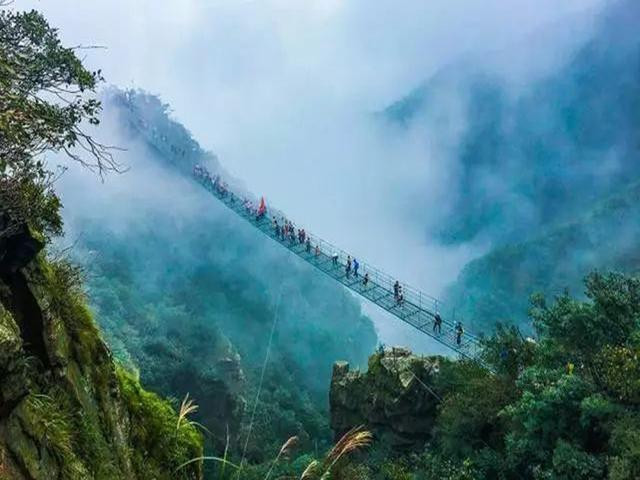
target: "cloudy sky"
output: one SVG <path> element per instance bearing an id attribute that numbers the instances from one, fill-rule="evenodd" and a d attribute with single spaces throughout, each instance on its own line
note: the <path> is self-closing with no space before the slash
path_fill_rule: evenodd
<path id="1" fill-rule="evenodd" d="M 532 43 L 554 26 L 554 35 L 579 36 L 580 17 L 591 17 L 606 0 L 413 0 L 407 1 L 371 0 L 180 0 L 94 0 L 90 2 L 16 0 L 16 8 L 36 8 L 44 12 L 69 44 L 100 45 L 106 49 L 87 52 L 87 63 L 103 70 L 108 81 L 121 86 L 137 86 L 162 95 L 174 108 L 177 118 L 187 123 L 196 136 L 213 149 L 226 148 L 228 141 L 256 124 L 274 135 L 271 119 L 281 119 L 286 112 L 291 123 L 280 126 L 283 131 L 295 130 L 297 118 L 337 110 L 374 111 L 403 95 L 443 65 L 450 64 L 466 53 L 483 53 L 504 64 L 523 63 L 523 55 L 503 56 L 506 47 L 523 42 Z M 563 57 L 565 45 L 554 42 L 550 52 L 536 51 L 537 56 Z M 534 71 L 545 61 L 529 57 L 525 61 Z"/>
<path id="2" fill-rule="evenodd" d="M 450 150 L 466 124 L 458 95 L 444 95 L 440 100 L 450 128 L 438 138 L 430 138 L 428 122 L 424 131 L 399 137 L 372 124 L 372 114 L 405 95 L 439 69 L 473 57 L 504 75 L 517 91 L 563 62 L 587 35 L 605 0 L 181 0 L 98 0 L 75 2 L 69 0 L 16 1 L 14 8 L 36 8 L 42 11 L 69 45 L 98 45 L 105 48 L 85 50 L 87 65 L 102 69 L 107 82 L 123 87 L 138 87 L 160 95 L 203 146 L 218 154 L 225 167 L 312 231 L 434 294 L 455 277 L 463 264 L 488 246 L 468 244 L 451 250 L 435 244 L 423 234 L 431 214 L 445 199 L 447 180 L 455 171 Z M 411 193 L 426 190 L 429 205 L 413 205 Z"/>

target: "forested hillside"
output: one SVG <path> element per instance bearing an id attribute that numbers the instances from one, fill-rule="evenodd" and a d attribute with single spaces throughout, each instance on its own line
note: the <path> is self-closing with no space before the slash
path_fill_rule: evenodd
<path id="1" fill-rule="evenodd" d="M 273 323 L 275 330 L 249 450 L 250 459 L 261 460 L 270 455 L 291 435 L 299 435 L 304 448 L 330 440 L 327 396 L 332 364 L 336 358 L 345 358 L 357 364 L 364 363 L 377 342 L 372 323 L 362 315 L 359 304 L 350 295 L 267 240 L 229 212 L 188 177 L 195 162 L 206 163 L 214 170 L 219 168 L 214 157 L 200 149 L 185 129 L 170 118 L 166 107 L 155 97 L 139 92 L 111 91 L 106 98 L 106 116 L 109 127 L 118 132 L 117 143 L 129 149 L 125 157 L 130 170 L 120 178 L 109 178 L 104 193 L 83 206 L 71 201 L 71 195 L 84 196 L 70 178 L 66 218 L 69 229 L 77 238 L 74 249 L 79 261 L 86 267 L 91 302 L 116 356 L 139 368 L 142 382 L 163 394 L 181 397 L 189 391 L 201 406 L 198 418 L 213 434 L 213 445 L 220 451 L 224 449 L 228 427 L 232 450 L 237 451 L 245 438 L 242 433 L 249 422 Z M 122 212 L 116 201 L 136 205 L 136 209 Z M 172 191 L 171 199 L 165 196 L 164 191 Z"/>
<path id="2" fill-rule="evenodd" d="M 474 64 L 452 65 L 383 113 L 383 124 L 399 142 L 430 127 L 429 142 L 450 127 L 461 135 L 448 145 L 448 188 L 433 217 L 423 209 L 411 209 L 411 221 L 427 226 L 424 235 L 448 250 L 490 245 L 489 253 L 469 263 L 446 293 L 446 320 L 462 318 L 466 329 L 485 332 L 472 358 L 415 355 L 405 348 L 379 344 L 373 324 L 354 295 L 239 219 L 191 177 L 196 164 L 223 175 L 236 191 L 251 196 L 212 153 L 203 148 L 159 97 L 140 90 L 101 89 L 102 72 L 89 70 L 79 54 L 86 46 L 67 47 L 39 12 L 21 12 L 0 0 L 0 480 L 204 480 L 636 480 L 640 478 L 640 173 L 638 166 L 640 113 L 640 6 L 629 0 L 609 4 L 591 36 L 558 71 L 514 92 L 505 80 Z M 398 287 L 394 309 L 413 315 Z M 443 105 L 442 98 L 456 91 L 457 100 Z M 403 243 L 396 246 L 405 257 L 411 249 Z"/>
<path id="3" fill-rule="evenodd" d="M 592 269 L 637 273 L 640 269 L 640 183 L 636 182 L 607 199 L 572 222 L 542 231 L 538 236 L 527 241 L 498 248 L 465 266 L 456 283 L 445 292 L 446 304 L 455 305 L 457 314 L 478 331 L 488 332 L 498 323 L 516 323 L 526 331 L 531 328 L 527 318 L 530 294 L 538 292 L 552 296 L 567 290 L 579 298 L 582 294 L 581 277 Z"/>
<path id="4" fill-rule="evenodd" d="M 555 295 L 567 288 L 579 296 L 582 278 L 592 269 L 615 269 L 632 273 L 638 268 L 637 223 L 640 140 L 640 46 L 634 27 L 640 20 L 640 8 L 636 1 L 613 2 L 598 21 L 588 41 L 571 55 L 558 70 L 514 93 L 507 81 L 475 62 L 452 65 L 386 111 L 386 117 L 408 129 L 414 128 L 435 112 L 442 96 L 460 95 L 467 124 L 450 159 L 457 173 L 440 210 L 436 234 L 446 243 L 478 242 L 491 245 L 490 252 L 467 265 L 443 295 L 448 314 L 454 314 L 478 331 L 490 332 L 496 321 L 530 326 L 527 320 L 528 296 L 537 291 Z"/>

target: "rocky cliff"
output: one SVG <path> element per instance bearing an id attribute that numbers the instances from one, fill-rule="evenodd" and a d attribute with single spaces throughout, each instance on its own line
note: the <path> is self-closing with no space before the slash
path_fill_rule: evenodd
<path id="1" fill-rule="evenodd" d="M 202 455 L 202 436 L 186 421 L 180 424 L 173 408 L 169 403 L 142 389 L 134 377 L 115 364 L 86 307 L 77 269 L 62 260 L 47 260 L 41 251 L 44 245 L 26 226 L 10 234 L 0 235 L 0 479 L 64 480 L 69 479 L 201 479 L 201 464 L 197 462 L 175 471 L 181 464 Z"/>
<path id="2" fill-rule="evenodd" d="M 418 448 L 431 438 L 436 415 L 437 397 L 430 385 L 439 373 L 441 359 L 437 357 L 421 357 L 413 355 L 408 350 L 395 347 L 378 352 L 370 357 L 367 372 L 351 371 L 348 362 L 338 362 L 334 364 L 330 395 L 331 426 L 337 438 L 354 426 L 364 425 L 378 436 L 397 448 Z"/>

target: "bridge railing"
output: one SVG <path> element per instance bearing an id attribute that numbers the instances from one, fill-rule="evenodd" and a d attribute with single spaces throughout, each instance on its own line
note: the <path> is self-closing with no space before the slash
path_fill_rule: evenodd
<path id="1" fill-rule="evenodd" d="M 412 305 L 426 312 L 432 317 L 437 313 L 444 315 L 444 304 L 437 298 L 421 291 L 407 284 L 366 262 L 358 260 L 359 265 L 358 276 L 362 279 L 368 272 L 370 281 L 386 290 L 393 296 L 395 282 L 398 281 L 404 298 L 403 303 L 407 305 Z M 347 252 L 338 247 L 311 233 L 306 232 L 306 236 L 310 238 L 312 251 L 318 246 L 320 250 L 320 253 L 329 257 L 337 254 L 337 262 L 342 268 L 346 276 L 346 267 L 349 257 L 353 260 L 358 257 L 349 252 Z M 282 218 L 287 218 L 279 211 L 271 209 L 271 213 L 280 223 Z M 443 318 L 443 325 L 448 325 L 453 328 L 456 322 L 447 318 Z M 472 334 L 465 332 L 465 338 L 477 340 L 477 337 Z M 290 222 L 296 229 L 304 227 L 291 221 Z M 354 273 L 352 267 L 351 276 L 353 277 Z"/>
<path id="2" fill-rule="evenodd" d="M 361 282 L 365 274 L 369 274 L 369 282 L 379 290 L 383 290 L 383 294 L 378 296 L 376 301 L 380 306 L 382 298 L 389 297 L 391 306 L 398 301 L 394 297 L 394 285 L 397 279 L 363 261 L 359 261 L 358 283 L 354 274 L 353 266 L 347 279 L 346 266 L 350 256 L 352 263 L 355 256 L 311 233 L 305 232 L 311 243 L 311 254 L 305 255 L 306 247 L 298 243 L 297 230 L 304 227 L 291 221 L 282 211 L 269 207 L 264 216 L 257 218 L 255 200 L 251 201 L 254 205 L 248 210 L 244 204 L 246 199 L 229 190 L 222 192 L 217 189 L 210 178 L 194 175 L 199 182 L 220 200 L 266 234 L 314 265 L 333 265 L 332 257 L 337 256 L 337 266 L 324 271 L 360 294 L 364 294 Z M 443 334 L 437 335 L 425 328 L 425 325 L 417 325 L 410 323 L 427 334 L 442 342 L 446 336 L 448 345 L 469 357 L 475 357 L 480 347 L 479 337 L 465 331 L 459 345 L 455 338 L 455 330 L 456 322 L 443 314 L 443 305 L 440 300 L 417 289 L 403 282 L 399 282 L 403 293 L 402 311 L 419 312 L 433 319 L 436 313 L 441 313 Z M 292 243 L 287 238 L 283 241 L 276 236 L 273 220 L 277 220 L 281 228 L 286 219 L 295 229 L 296 236 Z M 407 321 L 400 312 L 394 311 L 393 313 Z M 316 259 L 316 248 L 318 246 L 319 254 Z M 385 309 L 390 311 L 390 307 L 386 306 Z"/>

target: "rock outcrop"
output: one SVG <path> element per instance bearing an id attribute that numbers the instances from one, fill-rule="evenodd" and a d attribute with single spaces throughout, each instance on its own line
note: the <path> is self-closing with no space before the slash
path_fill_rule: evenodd
<path id="1" fill-rule="evenodd" d="M 103 479 L 198 479 L 202 477 L 201 464 L 193 463 L 176 474 L 175 469 L 183 462 L 202 455 L 202 437 L 190 424 L 176 429 L 177 416 L 169 403 L 142 389 L 135 378 L 114 364 L 108 348 L 102 340 L 85 303 L 75 269 L 63 261 L 47 261 L 39 252 L 44 245 L 25 228 L 17 230 L 14 236 L 0 240 L 0 479 L 32 480 Z"/>
<path id="2" fill-rule="evenodd" d="M 334 366 L 330 394 L 331 426 L 337 438 L 354 426 L 364 425 L 395 448 L 406 449 L 419 448 L 431 438 L 438 401 L 430 384 L 439 371 L 440 357 L 421 357 L 412 355 L 410 351 L 403 348 L 390 348 L 370 356 L 367 372 L 351 371 L 348 362 L 337 362 Z"/>
<path id="3" fill-rule="evenodd" d="M 232 442 L 238 438 L 240 422 L 245 411 L 246 402 L 242 394 L 246 386 L 246 379 L 241 364 L 240 356 L 223 334 L 213 336 L 209 330 L 186 330 L 172 327 L 169 331 L 171 341 L 152 341 L 133 353 L 134 363 L 141 366 L 140 377 L 144 379 L 146 384 L 162 395 L 171 396 L 178 392 L 189 392 L 190 396 L 198 400 L 200 410 L 194 414 L 194 419 L 206 427 L 211 433 L 208 439 L 210 447 L 216 451 L 225 451 L 227 434 Z M 165 369 L 156 369 L 155 365 L 167 365 Z M 198 358 L 197 364 L 193 359 Z"/>

